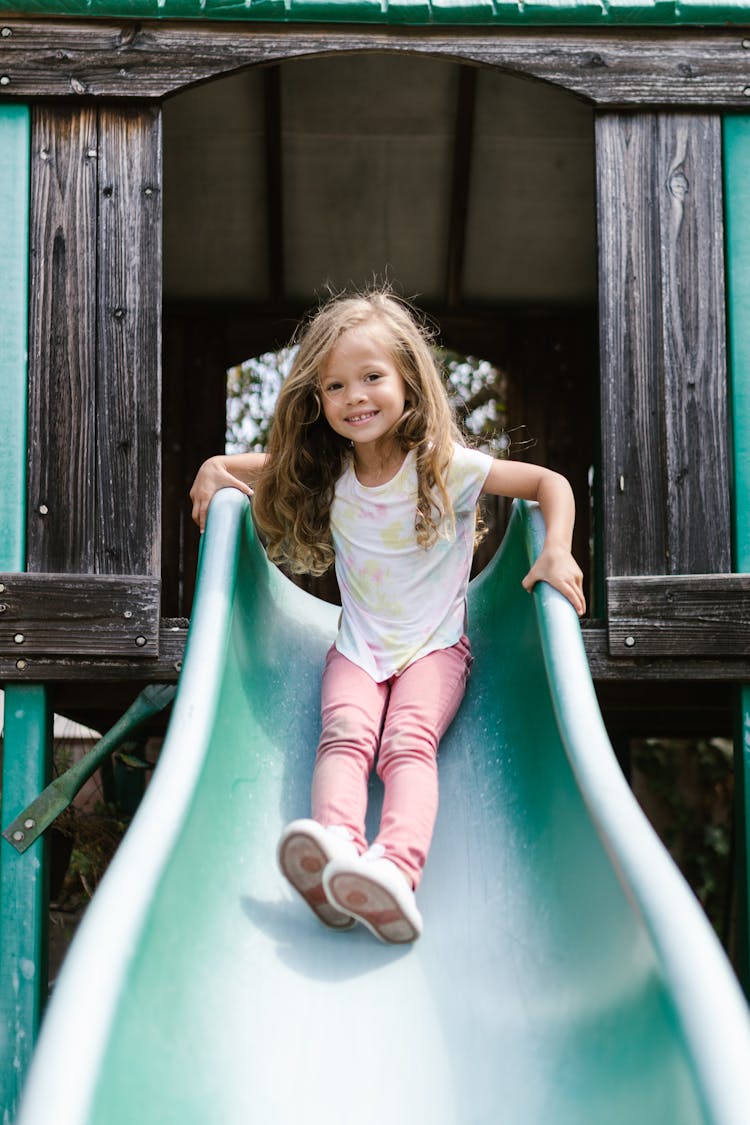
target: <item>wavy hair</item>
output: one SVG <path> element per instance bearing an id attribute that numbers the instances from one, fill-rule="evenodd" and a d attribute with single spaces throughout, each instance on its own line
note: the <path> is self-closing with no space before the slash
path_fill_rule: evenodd
<path id="1" fill-rule="evenodd" d="M 294 339 L 300 347 L 280 392 L 269 439 L 267 465 L 255 484 L 254 513 L 258 526 L 267 538 L 267 552 L 272 561 L 287 564 L 294 573 L 323 574 L 335 560 L 329 515 L 335 487 L 351 455 L 351 444 L 331 428 L 324 416 L 320 394 L 320 371 L 344 331 L 372 325 L 406 384 L 406 407 L 392 434 L 404 452 L 415 450 L 418 487 L 415 521 L 416 541 L 426 550 L 441 534 L 454 534 L 454 511 L 445 483 L 455 441 L 462 441 L 431 344 L 432 334 L 416 312 L 389 291 L 380 289 L 363 294 L 333 297 L 303 322 Z"/>

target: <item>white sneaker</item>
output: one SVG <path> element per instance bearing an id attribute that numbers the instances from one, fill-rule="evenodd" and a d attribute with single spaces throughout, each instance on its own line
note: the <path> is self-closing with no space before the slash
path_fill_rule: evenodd
<path id="1" fill-rule="evenodd" d="M 356 924 L 355 919 L 347 912 L 339 910 L 329 903 L 322 881 L 323 871 L 330 862 L 337 859 L 353 860 L 358 858 L 358 852 L 346 829 L 339 827 L 327 828 L 310 819 L 300 819 L 292 822 L 285 828 L 280 838 L 277 850 L 277 860 L 282 873 L 294 889 L 298 892 L 320 920 L 329 928 L 337 930 L 349 930 Z"/>
<path id="2" fill-rule="evenodd" d="M 386 943 L 407 943 L 416 940 L 422 932 L 422 919 L 416 904 L 414 893 L 401 870 L 392 861 L 381 857 L 381 850 L 377 846 L 362 856 L 336 858 L 324 870 L 323 887 L 333 908 L 349 914 L 367 926 L 377 938 Z"/>

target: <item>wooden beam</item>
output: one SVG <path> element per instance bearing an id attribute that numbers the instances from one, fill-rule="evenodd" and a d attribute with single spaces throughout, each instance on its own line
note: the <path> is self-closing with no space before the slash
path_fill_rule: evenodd
<path id="1" fill-rule="evenodd" d="M 750 656 L 717 657 L 694 650 L 689 654 L 665 656 L 646 655 L 637 644 L 632 649 L 622 644 L 618 653 L 613 655 L 610 646 L 609 630 L 604 623 L 585 624 L 582 633 L 592 678 L 596 684 L 615 683 L 624 685 L 641 683 L 674 682 L 743 684 L 750 674 Z"/>
<path id="2" fill-rule="evenodd" d="M 114 577 L 87 575 L 9 573 L 0 575 L 0 655 L 24 662 L 29 656 L 72 655 L 155 657 L 159 652 L 159 618 L 160 584 L 158 579 L 135 575 Z"/>
<path id="3" fill-rule="evenodd" d="M 750 574 L 614 577 L 607 580 L 609 652 L 613 655 L 623 654 L 678 657 L 750 657 Z"/>
<path id="4" fill-rule="evenodd" d="M 9 655 L 0 651 L 0 682 L 42 682 L 79 683 L 87 685 L 120 683 L 125 682 L 135 685 L 159 682 L 176 682 L 180 674 L 187 635 L 188 622 L 184 619 L 162 619 L 158 631 L 158 655 L 144 656 L 131 640 L 132 649 L 128 649 L 129 656 L 122 652 L 105 656 L 91 654 L 41 655 L 28 654 L 22 657 L 17 651 Z M 93 694 L 90 704 L 95 708 L 98 702 Z"/>
<path id="5" fill-rule="evenodd" d="M 454 133 L 451 195 L 446 270 L 446 303 L 449 308 L 456 308 L 461 302 L 470 188 L 471 182 L 477 78 L 477 69 L 463 65 L 459 70 Z"/>
<path id="6" fill-rule="evenodd" d="M 360 50 L 418 54 L 499 68 L 565 88 L 598 106 L 717 106 L 746 109 L 750 72 L 747 34 L 742 28 L 532 29 L 393 28 L 175 22 L 7 18 L 2 20 L 3 36 L 0 40 L 0 75 L 3 97 L 112 98 L 162 98 L 188 86 L 253 65 Z"/>

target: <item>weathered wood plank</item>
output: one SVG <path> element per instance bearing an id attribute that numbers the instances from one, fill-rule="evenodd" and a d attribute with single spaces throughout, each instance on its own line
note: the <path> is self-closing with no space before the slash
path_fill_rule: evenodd
<path id="1" fill-rule="evenodd" d="M 159 631 L 159 656 L 144 660 L 134 656 L 38 656 L 0 653 L 0 681 L 17 682 L 46 681 L 73 684 L 175 682 L 181 670 L 188 625 L 186 619 L 162 619 Z M 608 630 L 602 623 L 583 627 L 583 640 L 593 679 L 596 685 L 631 687 L 638 684 L 730 684 L 750 682 L 750 657 L 719 658 L 699 655 L 662 657 L 642 655 L 612 656 L 609 651 Z"/>
<path id="2" fill-rule="evenodd" d="M 659 208 L 659 244 L 661 251 L 663 368 L 664 376 L 665 461 L 667 544 L 667 573 L 694 574 L 731 571 L 730 464 L 725 312 L 721 118 L 717 115 L 662 114 L 658 119 L 655 201 Z"/>
<path id="3" fill-rule="evenodd" d="M 750 575 L 713 575 L 667 577 L 647 576 L 610 578 L 607 583 L 609 646 L 611 655 L 629 654 L 657 656 L 750 657 Z"/>
<path id="4" fill-rule="evenodd" d="M 731 567 L 729 500 L 730 454 L 728 443 L 721 196 L 720 122 L 717 115 L 605 114 L 596 123 L 600 259 L 602 482 L 605 542 L 605 572 L 609 575 L 679 573 L 722 573 Z"/>
<path id="5" fill-rule="evenodd" d="M 666 554 L 666 501 L 661 452 L 663 427 L 663 356 L 659 326 L 661 322 L 658 229 L 652 204 L 657 117 L 652 114 L 603 114 L 596 118 L 596 137 L 599 246 L 602 481 L 605 574 L 663 572 Z"/>
<path id="6" fill-rule="evenodd" d="M 106 576 L 26 573 L 22 574 L 0 574 L 0 655 L 24 661 L 30 656 L 69 655 L 156 657 L 159 652 L 159 618 L 160 584 L 158 579 L 135 575 L 112 577 Z"/>
<path id="7" fill-rule="evenodd" d="M 40 105 L 32 111 L 30 249 L 27 566 L 30 571 L 93 571 L 95 506 L 94 479 L 95 449 L 94 419 L 96 348 L 96 252 L 97 110 L 90 105 L 77 107 Z"/>
<path id="8" fill-rule="evenodd" d="M 649 656 L 623 646 L 620 654 L 611 655 L 608 628 L 602 623 L 584 625 L 582 632 L 589 667 L 595 684 L 607 684 L 636 685 L 640 683 L 745 683 L 750 672 L 750 657 L 716 658 L 695 653 L 689 656 Z"/>
<path id="9" fill-rule="evenodd" d="M 88 685 L 99 683 L 108 684 L 127 682 L 135 684 L 158 682 L 176 682 L 181 670 L 187 633 L 187 622 L 162 619 L 159 635 L 159 656 L 147 659 L 131 656 L 20 656 L 16 653 L 11 656 L 0 654 L 0 682 L 41 682 L 80 683 L 86 686 L 89 703 L 93 703 Z"/>
<path id="10" fill-rule="evenodd" d="M 96 568 L 99 573 L 159 574 L 160 540 L 161 297 L 161 111 L 156 107 L 118 107 L 101 107 L 99 115 L 98 339 L 97 344 L 97 507 Z"/>
<path id="11" fill-rule="evenodd" d="M 106 97 L 161 98 L 186 86 L 248 66 L 355 50 L 418 53 L 501 68 L 561 86 L 599 106 L 650 106 L 711 105 L 746 109 L 750 73 L 750 55 L 746 33 L 740 28 L 569 29 L 565 28 L 509 29 L 327 27 L 161 22 L 31 20 L 10 17 L 2 21 L 8 33 L 0 40 L 0 74 L 4 79 L 3 96 Z"/>

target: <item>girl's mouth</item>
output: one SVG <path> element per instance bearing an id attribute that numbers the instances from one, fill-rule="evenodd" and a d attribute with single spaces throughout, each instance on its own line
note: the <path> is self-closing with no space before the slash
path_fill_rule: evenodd
<path id="1" fill-rule="evenodd" d="M 362 413 L 349 416 L 345 419 L 348 424 L 353 425 L 357 425 L 365 423 L 377 416 L 377 411 L 369 411 L 371 412 Z"/>

